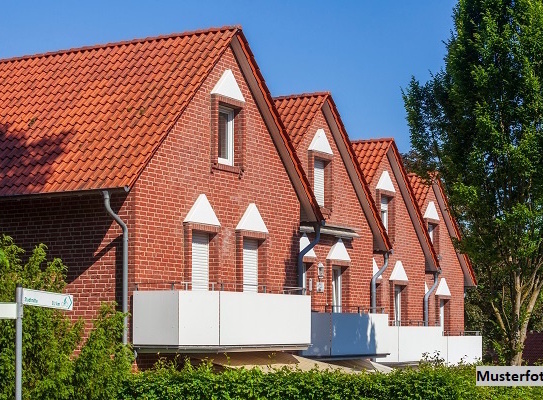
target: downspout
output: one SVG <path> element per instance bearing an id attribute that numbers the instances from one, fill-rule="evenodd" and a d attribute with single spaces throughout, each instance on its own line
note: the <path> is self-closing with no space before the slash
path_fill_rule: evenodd
<path id="1" fill-rule="evenodd" d="M 117 214 L 111 209 L 110 200 L 110 195 L 109 191 L 103 191 L 104 204 L 106 209 L 109 214 L 121 227 L 123 231 L 123 248 L 122 271 L 122 311 L 124 315 L 123 324 L 123 344 L 126 345 L 127 341 L 128 323 L 127 319 L 128 305 L 128 230 L 127 226 Z"/>
<path id="2" fill-rule="evenodd" d="M 441 269 L 438 269 L 434 274 L 434 282 L 432 286 L 425 295 L 424 298 L 424 326 L 428 326 L 429 313 L 428 310 L 428 304 L 429 298 L 432 293 L 435 289 L 438 283 L 438 277 L 441 273 Z"/>
<path id="3" fill-rule="evenodd" d="M 392 250 L 389 251 L 384 254 L 384 264 L 378 272 L 372 277 L 371 282 L 370 294 L 371 298 L 371 305 L 370 312 L 375 313 L 376 311 L 376 282 L 378 278 L 382 275 L 387 268 L 388 266 L 389 256 L 392 252 Z"/>
<path id="4" fill-rule="evenodd" d="M 298 259 L 297 267 L 298 271 L 298 287 L 303 288 L 303 274 L 304 270 L 303 261 L 304 256 L 316 246 L 320 240 L 320 234 L 321 224 L 317 223 L 315 225 L 315 235 L 316 233 L 315 239 L 311 242 L 303 249 L 299 252 Z M 322 221 L 322 225 L 324 225 L 325 221 Z"/>

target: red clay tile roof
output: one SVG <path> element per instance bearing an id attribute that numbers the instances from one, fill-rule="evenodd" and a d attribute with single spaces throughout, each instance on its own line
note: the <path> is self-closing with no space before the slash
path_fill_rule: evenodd
<path id="1" fill-rule="evenodd" d="M 413 173 L 409 173 L 408 176 L 410 184 L 421 211 L 424 206 L 430 187 L 426 181 L 418 175 Z"/>
<path id="2" fill-rule="evenodd" d="M 114 188 L 133 185 L 138 176 L 233 38 L 240 30 L 237 26 L 138 40 L 9 59 L 0 61 L 0 196 L 7 196 Z"/>
<path id="3" fill-rule="evenodd" d="M 372 182 L 375 173 L 394 140 L 390 138 L 384 138 L 382 139 L 360 140 L 352 141 L 352 147 L 354 151 L 361 169 L 368 184 Z"/>
<path id="4" fill-rule="evenodd" d="M 274 98 L 277 109 L 285 127 L 294 146 L 297 149 L 303 137 L 306 133 L 312 121 L 330 94 L 327 92 L 320 92 L 316 93 L 304 94 L 297 95 L 283 96 Z"/>

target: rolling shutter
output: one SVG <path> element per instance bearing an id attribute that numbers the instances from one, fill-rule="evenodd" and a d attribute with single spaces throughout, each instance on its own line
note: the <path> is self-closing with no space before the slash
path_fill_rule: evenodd
<path id="1" fill-rule="evenodd" d="M 245 238 L 243 242 L 243 290 L 247 292 L 258 292 L 258 240 Z"/>
<path id="2" fill-rule="evenodd" d="M 324 173 L 325 165 L 323 160 L 315 159 L 314 162 L 314 191 L 317 202 L 319 206 L 324 206 Z"/>
<path id="3" fill-rule="evenodd" d="M 205 233 L 193 231 L 192 240 L 192 290 L 208 290 L 209 284 L 209 235 Z"/>

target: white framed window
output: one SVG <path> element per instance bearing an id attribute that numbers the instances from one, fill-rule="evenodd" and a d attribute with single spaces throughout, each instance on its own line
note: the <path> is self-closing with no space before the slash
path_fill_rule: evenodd
<path id="1" fill-rule="evenodd" d="M 319 206 L 324 207 L 325 203 L 325 162 L 320 159 L 314 159 L 314 191 L 317 202 Z"/>
<path id="2" fill-rule="evenodd" d="M 332 312 L 337 313 L 341 313 L 342 300 L 341 296 L 342 290 L 342 283 L 341 274 L 342 272 L 340 267 L 333 267 L 332 272 Z"/>
<path id="3" fill-rule="evenodd" d="M 218 162 L 222 164 L 230 165 L 232 166 L 234 162 L 234 110 L 221 106 L 219 107 L 218 124 Z"/>
<path id="4" fill-rule="evenodd" d="M 209 290 L 209 234 L 202 232 L 198 232 L 194 231 L 192 235 L 192 290 Z"/>
<path id="5" fill-rule="evenodd" d="M 400 286 L 395 286 L 394 289 L 394 314 L 395 324 L 396 326 L 400 326 L 401 322 L 401 295 L 402 287 Z"/>
<path id="6" fill-rule="evenodd" d="M 439 302 L 439 310 L 440 326 L 442 331 L 444 331 L 445 315 L 445 301 L 442 299 L 440 299 Z"/>
<path id="7" fill-rule="evenodd" d="M 381 219 L 386 230 L 388 231 L 389 227 L 389 198 L 385 196 L 381 196 Z"/>
<path id="8" fill-rule="evenodd" d="M 259 244 L 257 239 L 253 239 L 243 238 L 243 292 L 258 292 L 258 248 Z"/>

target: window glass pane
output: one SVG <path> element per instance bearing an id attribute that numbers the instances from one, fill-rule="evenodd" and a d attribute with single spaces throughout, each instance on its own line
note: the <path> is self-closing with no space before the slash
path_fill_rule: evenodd
<path id="1" fill-rule="evenodd" d="M 229 148 L 228 133 L 229 135 L 228 129 L 229 117 L 228 113 L 223 112 L 219 112 L 219 121 L 218 144 L 218 157 L 220 158 L 229 159 Z"/>

